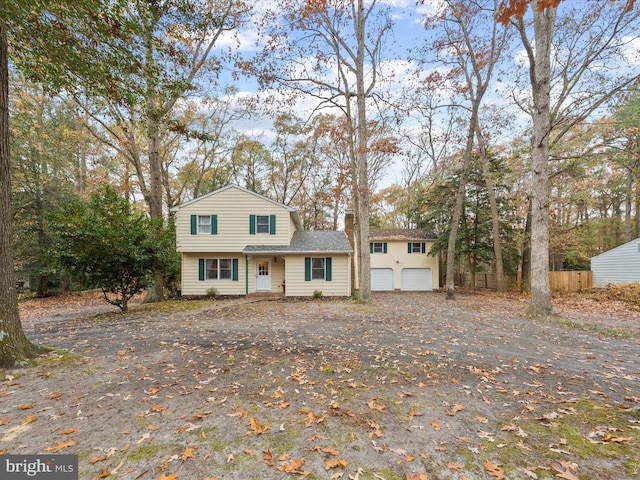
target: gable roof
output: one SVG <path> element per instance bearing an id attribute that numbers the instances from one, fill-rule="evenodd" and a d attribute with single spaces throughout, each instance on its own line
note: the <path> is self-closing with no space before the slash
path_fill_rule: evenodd
<path id="1" fill-rule="evenodd" d="M 234 184 L 231 184 L 226 186 L 185 202 L 170 209 L 173 212 L 177 212 L 179 209 L 197 202 L 230 189 L 236 189 L 281 207 L 291 213 L 295 225 L 298 230 L 302 230 L 303 228 L 297 209 L 283 204 L 260 194 Z"/>
<path id="2" fill-rule="evenodd" d="M 247 245 L 242 251 L 243 254 L 285 254 L 289 253 L 304 254 L 345 254 L 354 252 L 344 231 L 296 231 L 293 236 L 290 245 Z"/>
<path id="3" fill-rule="evenodd" d="M 404 241 L 425 240 L 436 240 L 437 236 L 432 232 L 421 229 L 382 229 L 372 228 L 370 231 L 370 240 Z"/>

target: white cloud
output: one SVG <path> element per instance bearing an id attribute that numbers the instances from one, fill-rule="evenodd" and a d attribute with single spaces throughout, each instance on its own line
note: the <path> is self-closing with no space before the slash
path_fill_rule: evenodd
<path id="1" fill-rule="evenodd" d="M 640 66 L 640 38 L 636 37 L 624 37 L 622 41 L 624 45 L 621 50 L 622 50 L 622 54 L 630 66 Z"/>

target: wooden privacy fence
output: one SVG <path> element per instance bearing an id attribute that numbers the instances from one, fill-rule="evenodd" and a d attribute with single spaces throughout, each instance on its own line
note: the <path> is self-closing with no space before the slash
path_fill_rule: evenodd
<path id="1" fill-rule="evenodd" d="M 557 291 L 570 292 L 587 290 L 593 287 L 593 275 L 592 271 L 552 271 L 550 274 L 550 287 L 552 291 Z"/>
<path id="2" fill-rule="evenodd" d="M 593 285 L 593 275 L 591 271 L 552 271 L 550 274 L 550 287 L 552 291 L 573 292 L 591 289 Z M 475 274 L 475 288 L 481 288 L 497 290 L 496 273 L 480 272 Z M 505 275 L 505 284 L 506 290 L 518 290 L 521 283 L 521 274 L 515 275 Z M 456 284 L 462 286 L 471 288 L 471 277 L 469 273 L 460 273 L 456 275 Z"/>

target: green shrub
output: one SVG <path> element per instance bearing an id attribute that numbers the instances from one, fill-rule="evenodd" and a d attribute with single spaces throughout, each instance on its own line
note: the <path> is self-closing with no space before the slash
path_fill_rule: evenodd
<path id="1" fill-rule="evenodd" d="M 218 292 L 217 288 L 213 287 L 207 289 L 206 294 L 207 297 L 212 298 L 216 298 L 218 294 Z"/>
<path id="2" fill-rule="evenodd" d="M 320 290 L 314 290 L 313 294 L 314 298 L 321 298 L 323 295 L 322 291 Z"/>

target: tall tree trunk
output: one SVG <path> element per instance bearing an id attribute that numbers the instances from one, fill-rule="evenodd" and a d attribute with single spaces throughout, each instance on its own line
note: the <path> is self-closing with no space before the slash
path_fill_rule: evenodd
<path id="1" fill-rule="evenodd" d="M 8 69 L 8 50 L 6 25 L 0 21 L 0 367 L 13 367 L 23 364 L 28 359 L 40 353 L 41 349 L 29 341 L 26 337 L 19 317 L 14 269 L 13 232 L 13 223 L 11 199 L 10 159 L 9 136 Z M 4 1 L 0 1 L 0 8 L 5 8 Z"/>
<path id="2" fill-rule="evenodd" d="M 497 290 L 500 292 L 505 292 L 504 275 L 504 270 L 499 225 L 499 216 L 495 192 L 488 160 L 486 154 L 486 150 L 483 145 L 480 152 L 480 158 L 482 163 L 483 173 L 488 194 L 492 223 L 492 232 L 496 271 Z"/>
<path id="3" fill-rule="evenodd" d="M 524 235 L 521 268 L 521 279 L 520 292 L 531 292 L 531 225 L 532 221 L 531 216 L 531 201 L 529 198 L 528 204 Z"/>
<path id="4" fill-rule="evenodd" d="M 549 178 L 548 169 L 549 147 L 549 136 L 551 132 L 550 90 L 551 78 L 551 48 L 556 12 L 556 7 L 538 8 L 539 0 L 534 0 L 532 4 L 535 41 L 535 50 L 528 41 L 524 24 L 521 18 L 519 28 L 529 60 L 533 102 L 532 165 L 532 187 L 531 192 L 532 204 L 531 265 L 532 274 L 531 287 L 531 298 L 528 313 L 534 315 L 546 315 L 552 313 L 552 308 L 549 278 Z"/>
<path id="5" fill-rule="evenodd" d="M 632 208 L 634 176 L 634 170 L 633 165 L 627 167 L 626 183 L 625 196 L 625 220 L 624 239 L 625 243 L 632 240 L 632 226 L 631 222 L 632 218 Z"/>
<path id="6" fill-rule="evenodd" d="M 448 240 L 446 266 L 446 299 L 450 300 L 455 298 L 455 256 L 457 235 L 462 212 L 468 177 L 470 168 L 472 152 L 476 130 L 478 123 L 479 100 L 473 102 L 472 110 L 463 158 L 463 165 L 457 192 Z"/>
<path id="7" fill-rule="evenodd" d="M 148 154 L 149 178 L 147 202 L 149 207 L 149 214 L 152 219 L 163 219 L 163 195 L 162 174 L 160 154 L 160 115 L 157 98 L 158 92 L 158 87 L 155 75 L 153 32 L 149 30 L 147 40 L 146 51 L 147 76 L 146 106 L 147 136 L 149 148 Z M 145 303 L 164 301 L 164 281 L 161 274 L 157 273 L 147 291 Z M 162 228 L 162 221 L 154 222 L 154 228 Z"/>
<path id="8" fill-rule="evenodd" d="M 357 169 L 357 176 L 354 180 L 356 184 L 356 194 L 358 198 L 356 205 L 356 226 L 359 245 L 359 302 L 366 303 L 371 302 L 370 253 L 369 245 L 370 227 L 369 223 L 370 211 L 370 199 L 368 167 L 367 128 L 366 102 L 367 92 L 365 88 L 365 54 L 366 50 L 365 37 L 365 29 L 366 17 L 364 11 L 364 0 L 358 0 L 356 18 L 354 22 L 356 28 L 357 48 L 356 69 L 357 133 L 356 157 Z"/>

